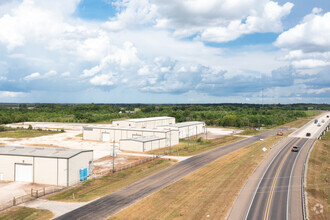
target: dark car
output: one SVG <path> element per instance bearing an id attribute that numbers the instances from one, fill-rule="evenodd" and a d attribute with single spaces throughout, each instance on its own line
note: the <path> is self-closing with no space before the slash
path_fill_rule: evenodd
<path id="1" fill-rule="evenodd" d="M 306 136 L 309 137 L 311 136 L 311 133 L 307 132 L 309 133 L 306 133 Z"/>
<path id="2" fill-rule="evenodd" d="M 292 152 L 298 152 L 299 151 L 299 147 L 297 146 L 293 146 L 292 148 Z"/>

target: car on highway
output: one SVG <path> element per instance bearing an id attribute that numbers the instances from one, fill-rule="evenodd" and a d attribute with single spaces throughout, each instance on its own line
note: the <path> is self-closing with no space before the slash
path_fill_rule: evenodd
<path id="1" fill-rule="evenodd" d="M 324 120 L 320 121 L 323 123 L 326 121 Z"/>
<path id="2" fill-rule="evenodd" d="M 312 136 L 311 135 L 311 133 L 307 132 L 306 135 L 308 137 Z"/>
<path id="3" fill-rule="evenodd" d="M 294 152 L 298 152 L 299 151 L 299 147 L 295 145 L 296 146 L 293 146 L 291 151 Z"/>
<path id="4" fill-rule="evenodd" d="M 325 117 L 329 118 L 329 115 L 328 115 Z"/>
<path id="5" fill-rule="evenodd" d="M 319 127 L 322 125 L 319 123 L 316 125 Z"/>
<path id="6" fill-rule="evenodd" d="M 314 124 L 317 124 L 318 123 L 318 119 L 315 119 L 314 122 Z"/>

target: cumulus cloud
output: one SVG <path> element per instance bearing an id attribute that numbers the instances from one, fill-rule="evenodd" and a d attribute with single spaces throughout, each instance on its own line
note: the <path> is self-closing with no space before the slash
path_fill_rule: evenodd
<path id="1" fill-rule="evenodd" d="M 24 80 L 28 81 L 40 78 L 41 74 L 40 76 L 40 73 L 36 72 L 34 73 L 33 73 L 29 75 L 28 74 L 25 78 L 24 76 Z"/>
<path id="2" fill-rule="evenodd" d="M 330 12 L 321 15 L 322 9 L 314 8 L 311 14 L 305 16 L 301 23 L 286 31 L 279 35 L 279 36 L 274 44 L 278 47 L 282 48 L 288 51 L 288 53 L 283 59 L 290 61 L 295 68 L 300 69 L 308 69 L 324 67 L 330 65 L 330 19 Z"/>
<path id="3" fill-rule="evenodd" d="M 0 97 L 3 98 L 14 98 L 20 96 L 22 96 L 26 93 L 20 92 L 4 91 L 0 91 Z"/>
<path id="4" fill-rule="evenodd" d="M 282 24 L 281 19 L 290 13 L 293 4 L 288 2 L 281 6 L 276 2 L 265 0 L 252 0 L 248 1 L 242 0 L 226 0 L 222 1 L 210 0 L 191 0 L 187 1 L 165 0 L 148 0 L 140 1 L 136 0 L 128 1 L 119 0 L 115 3 L 121 6 L 121 11 L 106 25 L 111 29 L 120 29 L 134 27 L 140 24 L 154 24 L 155 27 L 169 29 L 173 31 L 173 35 L 179 38 L 189 37 L 196 35 L 196 39 L 204 41 L 219 42 L 226 42 L 236 39 L 244 34 L 271 32 L 278 32 L 282 31 Z"/>

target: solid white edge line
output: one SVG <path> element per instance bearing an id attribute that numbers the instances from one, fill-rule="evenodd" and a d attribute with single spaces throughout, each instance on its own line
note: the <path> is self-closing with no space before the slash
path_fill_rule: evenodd
<path id="1" fill-rule="evenodd" d="M 291 186 L 292 174 L 296 164 L 296 162 L 298 158 L 301 153 L 302 148 L 304 148 L 306 144 L 309 140 L 309 139 L 308 137 L 306 141 L 303 145 L 299 151 L 298 155 L 296 157 L 290 173 L 290 177 L 288 185 L 287 200 L 287 206 L 286 215 L 286 219 L 289 220 L 288 214 L 289 208 L 289 202 L 290 192 Z"/>
<path id="2" fill-rule="evenodd" d="M 256 188 L 253 196 L 250 202 L 249 208 L 248 209 L 245 215 L 244 219 L 246 220 L 247 218 L 253 203 L 255 197 L 258 189 L 259 189 L 260 184 L 269 168 L 273 162 L 277 157 L 280 153 L 281 152 L 285 149 L 286 146 L 290 144 L 292 141 L 298 137 L 293 137 L 292 140 L 289 141 L 288 144 L 287 144 L 276 154 L 267 167 L 263 174 L 261 179 L 260 179 L 258 184 Z"/>

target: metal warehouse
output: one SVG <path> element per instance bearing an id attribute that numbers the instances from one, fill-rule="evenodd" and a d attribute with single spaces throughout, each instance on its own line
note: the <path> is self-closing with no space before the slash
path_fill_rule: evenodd
<path id="1" fill-rule="evenodd" d="M 87 150 L 66 149 L 56 148 L 30 147 L 12 146 L 0 146 L 0 180 L 11 181 L 22 181 L 34 183 L 55 185 L 62 186 L 70 186 L 79 182 L 81 175 L 81 169 L 87 171 L 87 175 L 91 174 L 93 169 L 93 150 Z"/>
<path id="2" fill-rule="evenodd" d="M 187 122 L 178 123 L 171 125 L 167 126 L 163 126 L 164 128 L 171 129 L 175 129 L 179 131 L 179 137 L 180 139 L 185 138 L 203 133 L 205 133 L 206 129 L 205 123 L 204 122 L 194 121 L 191 121 Z"/>
<path id="3" fill-rule="evenodd" d="M 131 139 L 135 137 L 152 136 L 160 138 L 164 138 L 166 141 L 166 146 L 175 145 L 179 143 L 179 131 L 170 129 L 150 129 L 132 128 L 128 128 L 105 126 L 97 126 L 93 127 L 83 127 L 83 140 L 92 140 L 108 142 L 112 141 L 119 142 L 122 140 Z"/>
<path id="4" fill-rule="evenodd" d="M 132 119 L 116 121 L 113 121 L 112 125 L 115 126 L 119 127 L 134 128 L 144 128 L 151 129 L 156 128 L 162 126 L 168 125 L 175 124 L 175 118 L 173 117 L 161 116 L 163 117 L 158 117 L 142 118 Z"/>
<path id="5" fill-rule="evenodd" d="M 121 140 L 120 143 L 120 150 L 126 150 L 139 152 L 143 152 L 147 151 L 161 148 L 166 146 L 166 140 L 165 138 L 153 137 L 136 137 L 134 138 L 125 140 Z"/>

